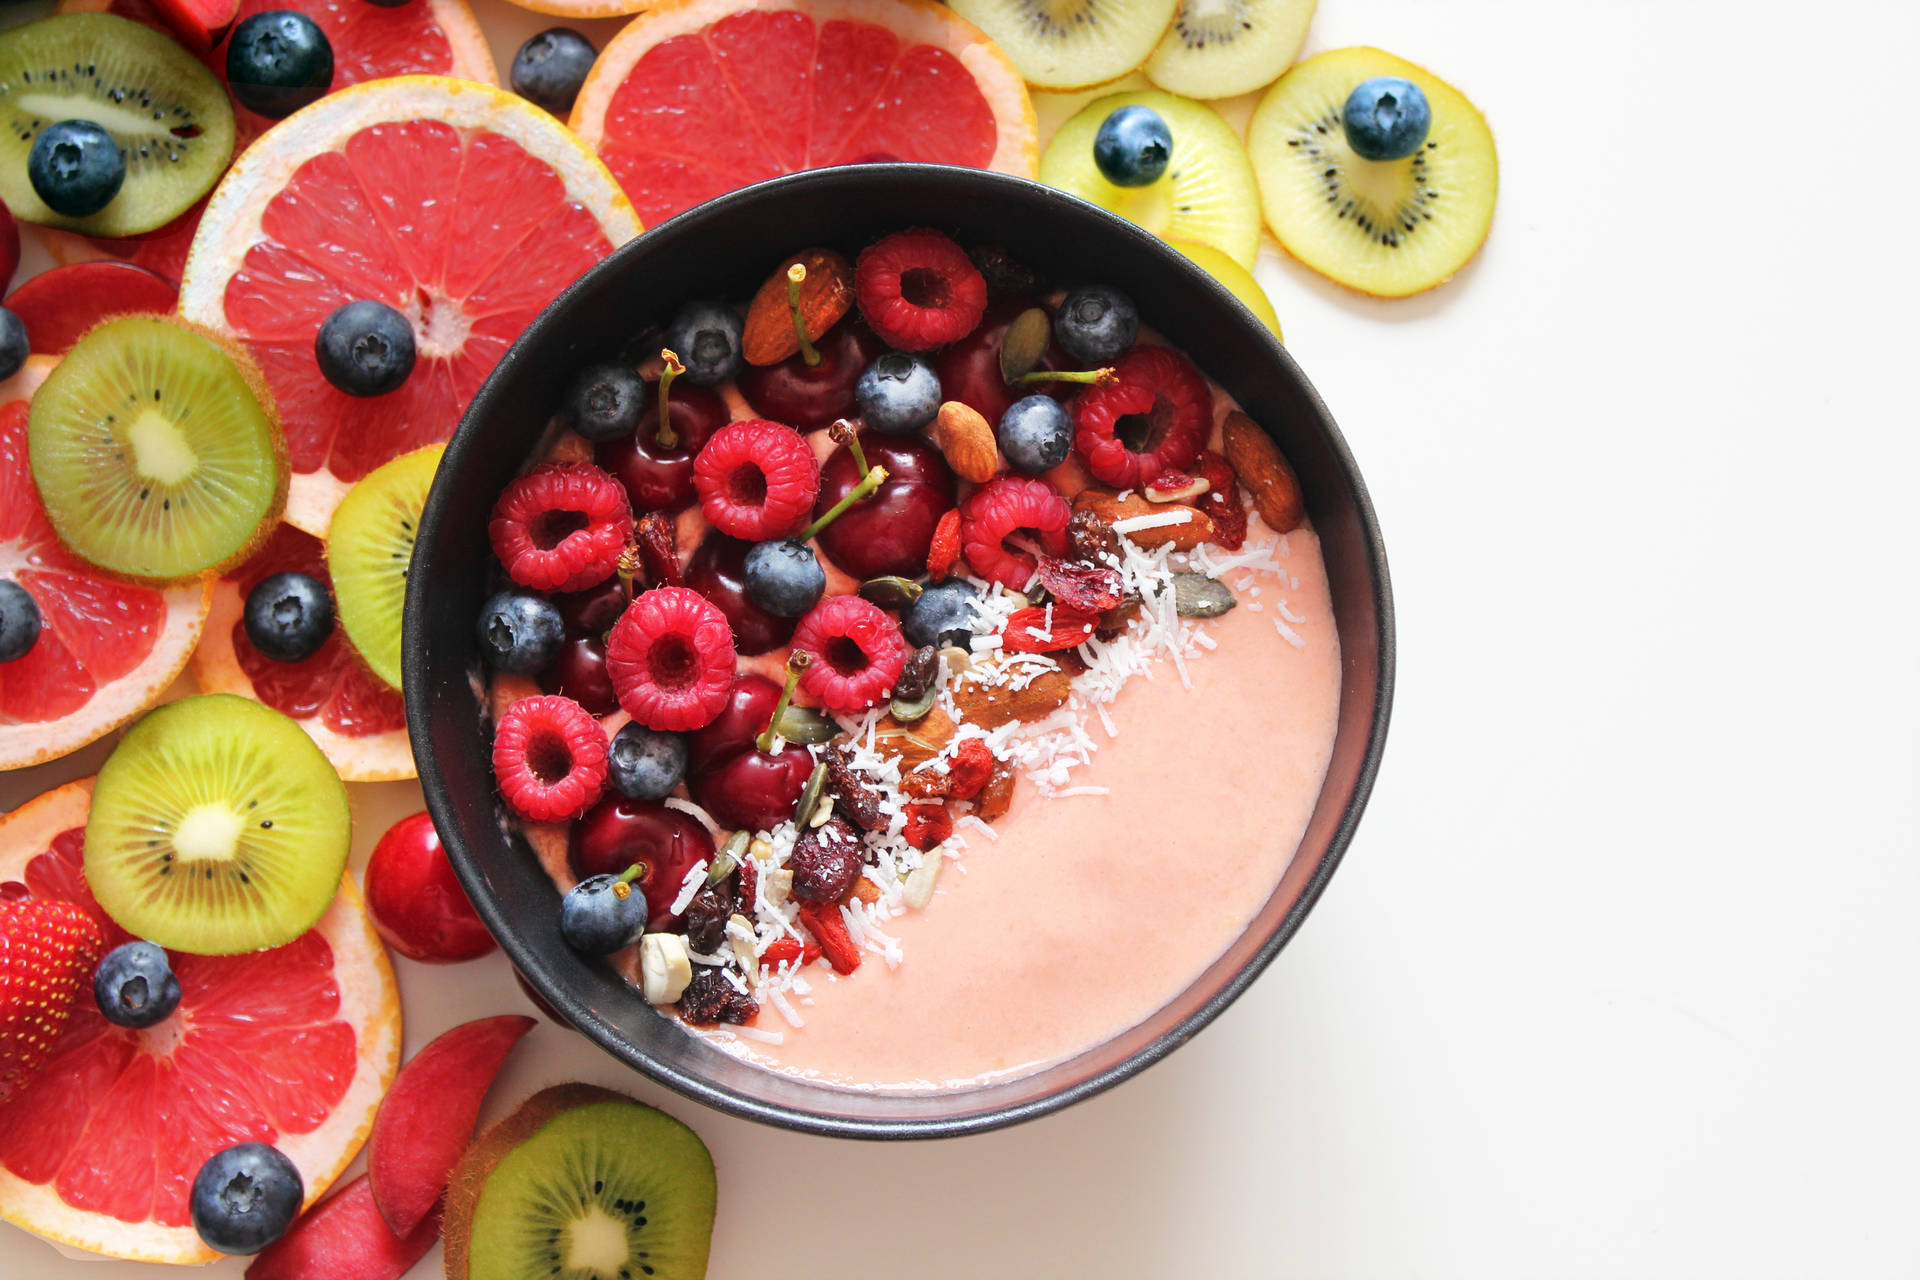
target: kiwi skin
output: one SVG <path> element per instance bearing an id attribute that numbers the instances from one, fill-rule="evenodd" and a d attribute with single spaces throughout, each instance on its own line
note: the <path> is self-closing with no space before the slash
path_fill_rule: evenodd
<path id="1" fill-rule="evenodd" d="M 475 1142 L 454 1169 L 446 1193 L 443 1226 L 445 1273 L 447 1280 L 469 1280 L 470 1248 L 476 1208 L 489 1177 L 503 1159 L 561 1115 L 582 1107 L 600 1105 L 645 1106 L 627 1095 L 584 1083 L 570 1083 L 550 1087 L 532 1096 L 510 1115 Z M 705 1273 L 705 1251 L 698 1260 L 700 1273 Z M 713 1178 L 710 1159 L 705 1176 Z"/>

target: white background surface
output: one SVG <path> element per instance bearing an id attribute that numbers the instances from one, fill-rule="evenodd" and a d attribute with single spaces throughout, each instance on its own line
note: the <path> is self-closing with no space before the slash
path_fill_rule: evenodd
<path id="1" fill-rule="evenodd" d="M 1310 922 L 1269 974 L 1197 1042 L 1113 1094 L 1015 1131 L 949 1143 L 885 1146 L 812 1140 L 709 1114 L 627 1073 L 580 1038 L 544 1022 L 517 1053 L 489 1112 L 544 1084 L 580 1077 L 627 1089 L 691 1121 L 714 1150 L 722 1185 L 711 1275 L 843 1280 L 848 1276 L 1353 1277 L 1888 1277 L 1920 1274 L 1913 1215 L 1920 1196 L 1917 769 L 1916 446 L 1912 122 L 1920 14 L 1905 0 L 1837 0 L 1817 7 L 1659 0 L 1573 5 L 1524 0 L 1323 0 L 1308 51 L 1371 42 L 1431 67 L 1478 101 L 1498 134 L 1504 186 L 1492 239 L 1476 264 L 1443 291 L 1398 304 L 1358 300 L 1265 249 L 1260 269 L 1297 356 L 1343 425 L 1373 489 L 1392 560 L 1402 642 L 1399 694 L 1385 769 L 1361 834 Z M 412 1049 L 455 1022 L 526 1006 L 499 957 L 445 972 L 398 961 Z M 136 1280 L 147 1268 L 70 1262 L 0 1225 L 0 1276 Z M 418 794 L 397 784 L 356 789 L 359 854 Z M 98 765 L 98 751 L 0 783 L 5 806 Z M 544 20 L 478 0 L 501 61 Z"/>

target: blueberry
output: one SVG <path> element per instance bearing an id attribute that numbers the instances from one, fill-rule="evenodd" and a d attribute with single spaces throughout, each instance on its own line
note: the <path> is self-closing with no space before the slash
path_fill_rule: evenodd
<path id="1" fill-rule="evenodd" d="M 739 315 L 728 304 L 717 302 L 697 302 L 686 305 L 675 317 L 665 334 L 665 348 L 673 351 L 685 366 L 687 380 L 695 385 L 710 386 L 727 381 L 739 375 L 745 364 L 742 347 L 744 325 Z"/>
<path id="2" fill-rule="evenodd" d="M 1030 474 L 1041 474 L 1063 463 L 1072 449 L 1073 424 L 1065 408 L 1057 401 L 1046 395 L 1034 394 L 1016 401 L 1002 416 L 996 433 L 999 447 L 1013 469 Z"/>
<path id="3" fill-rule="evenodd" d="M 1096 166 L 1111 183 L 1124 187 L 1144 187 L 1159 180 L 1168 167 L 1172 145 L 1171 131 L 1163 117 L 1152 109 L 1141 105 L 1128 105 L 1116 109 L 1103 120 L 1096 134 L 1093 149 Z"/>
<path id="4" fill-rule="evenodd" d="M 1349 147 L 1360 157 L 1374 161 L 1396 161 L 1411 156 L 1425 143 L 1431 126 L 1431 109 L 1425 93 L 1414 83 L 1398 77 L 1375 77 L 1360 84 L 1347 98 L 1342 115 L 1344 130 Z"/>
<path id="5" fill-rule="evenodd" d="M 416 364 L 413 326 L 401 312 L 386 304 L 371 300 L 356 300 L 337 308 L 323 321 L 315 340 L 315 355 L 321 373 L 333 387 L 349 395 L 362 398 L 388 394 L 403 385 Z"/>
<path id="6" fill-rule="evenodd" d="M 905 434 L 918 431 L 934 419 L 940 406 L 942 393 L 940 382 L 930 362 L 923 357 L 900 352 L 888 352 L 877 359 L 862 373 L 855 387 L 856 402 L 866 425 L 885 434 Z"/>
<path id="7" fill-rule="evenodd" d="M 305 1191 L 300 1171 L 286 1155 L 266 1143 L 246 1142 L 218 1151 L 203 1164 L 193 1180 L 190 1196 L 190 1215 L 196 1231 L 207 1246 L 226 1255 L 258 1253 L 283 1235 L 299 1212 Z"/>
<path id="8" fill-rule="evenodd" d="M 975 587 L 961 579 L 951 579 L 927 587 L 908 609 L 902 619 L 901 628 L 906 639 L 915 647 L 955 644 L 965 648 L 974 632 L 977 615 L 971 604 L 978 597 Z"/>
<path id="9" fill-rule="evenodd" d="M 42 618 L 37 604 L 31 595 L 15 581 L 0 579 L 0 663 L 11 662 L 25 656 L 34 646 L 42 628 Z"/>
<path id="10" fill-rule="evenodd" d="M 28 158 L 28 177 L 35 192 L 52 211 L 67 217 L 87 217 L 105 208 L 119 192 L 126 176 L 126 158 L 110 133 L 98 124 L 84 120 L 66 120 L 47 125 L 34 140 Z"/>
<path id="11" fill-rule="evenodd" d="M 1093 285 L 1076 288 L 1065 296 L 1054 317 L 1054 333 L 1061 346 L 1071 356 L 1085 365 L 1106 365 L 1117 359 L 1132 347 L 1138 335 L 1140 320 L 1137 308 L 1128 296 L 1108 286 Z"/>
<path id="12" fill-rule="evenodd" d="M 568 418 L 574 431 L 592 441 L 608 441 L 633 434 L 647 406 L 650 389 L 632 367 L 616 362 L 589 367 L 576 378 L 568 396 Z"/>
<path id="13" fill-rule="evenodd" d="M 649 801 L 665 798 L 683 779 L 687 768 L 689 747 L 686 738 L 680 734 L 649 729 L 637 722 L 629 722 L 613 738 L 608 749 L 609 778 L 614 788 L 629 799 Z"/>
<path id="14" fill-rule="evenodd" d="M 30 352 L 30 340 L 23 320 L 13 311 L 0 306 L 0 381 L 11 378 L 24 364 Z"/>
<path id="15" fill-rule="evenodd" d="M 326 587 L 313 577 L 297 572 L 280 572 L 261 580 L 247 595 L 243 613 L 245 631 L 250 642 L 264 656 L 281 663 L 298 663 L 315 654 L 332 634 L 335 610 Z"/>
<path id="16" fill-rule="evenodd" d="M 564 896 L 561 909 L 560 929 L 567 945 L 587 954 L 606 955 L 632 945 L 645 931 L 649 917 L 649 906 L 644 893 L 614 875 L 600 874 L 580 882 Z"/>
<path id="17" fill-rule="evenodd" d="M 570 110 L 596 57 L 594 48 L 584 35 L 570 28 L 554 27 L 539 33 L 527 40 L 515 54 L 510 71 L 510 81 L 514 92 L 556 115 L 563 115 Z"/>
<path id="18" fill-rule="evenodd" d="M 226 68 L 229 87 L 242 106 L 273 119 L 282 118 L 322 97 L 330 88 L 334 71 L 334 53 L 324 32 L 305 14 L 289 10 L 268 10 L 251 15 L 235 26 L 227 49 Z"/>
<path id="19" fill-rule="evenodd" d="M 147 941 L 130 941 L 110 950 L 93 975 L 93 994 L 101 1013 L 110 1022 L 123 1027 L 138 1029 L 154 1026 L 175 1011 L 181 998 L 181 987 L 162 948 Z"/>
<path id="20" fill-rule="evenodd" d="M 744 590 L 749 599 L 766 612 L 782 617 L 796 618 L 804 615 L 818 602 L 825 589 L 825 575 L 813 550 L 807 545 L 784 538 L 759 542 L 749 550 L 744 561 Z"/>
<path id="21" fill-rule="evenodd" d="M 565 623 L 557 607 L 542 596 L 505 590 L 490 597 L 481 608 L 476 634 L 482 658 L 494 669 L 509 674 L 528 675 L 545 668 L 554 658 L 565 640 Z"/>

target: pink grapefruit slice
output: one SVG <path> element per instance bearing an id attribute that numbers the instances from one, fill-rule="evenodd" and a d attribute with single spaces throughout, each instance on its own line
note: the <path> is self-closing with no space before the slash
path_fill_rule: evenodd
<path id="1" fill-rule="evenodd" d="M 371 674 L 339 625 L 317 653 L 298 663 L 280 663 L 261 654 L 248 639 L 242 618 L 246 596 L 265 576 L 286 571 L 304 573 L 330 585 L 322 541 L 284 522 L 252 558 L 216 581 L 206 627 L 190 660 L 193 677 L 203 691 L 236 694 L 265 704 L 293 718 L 321 749 L 345 782 L 403 779 L 415 776 L 401 695 Z"/>
<path id="2" fill-rule="evenodd" d="M 25 767 L 64 755 L 98 738 L 152 705 L 181 670 L 200 636 L 211 598 L 210 581 L 192 581 L 167 587 L 131 583 L 94 568 L 63 548 L 51 526 L 30 473 L 26 436 L 29 399 L 57 362 L 51 357 L 33 356 L 13 379 L 0 385 L 0 577 L 14 581 L 31 593 L 42 614 L 43 632 L 27 655 L 0 666 L 0 770 Z"/>
<path id="3" fill-rule="evenodd" d="M 665 0 L 629 23 L 603 50 L 577 99 L 570 123 L 620 180 L 648 226 L 735 188 L 798 170 L 878 159 L 894 159 L 995 169 L 1031 178 L 1037 167 L 1036 121 L 1026 87 L 1009 59 L 976 27 L 929 0 Z"/>
<path id="4" fill-rule="evenodd" d="M 151 1030 L 133 1031 L 110 1025 L 88 1001 L 75 1008 L 50 1060 L 31 1085 L 0 1111 L 0 1217 L 63 1245 L 127 1259 L 174 1263 L 200 1263 L 218 1257 L 201 1243 L 188 1220 L 188 1189 L 199 1166 L 213 1152 L 240 1141 L 270 1141 L 302 1170 L 308 1204 L 318 1199 L 357 1155 L 400 1060 L 400 1009 L 392 972 L 350 874 L 319 925 L 288 946 L 235 957 L 169 956 L 184 991 L 178 1012 Z M 96 905 L 81 871 L 92 778 L 54 790 L 0 820 L 0 892 L 69 901 L 94 914 L 110 947 L 129 939 Z"/>
<path id="5" fill-rule="evenodd" d="M 328 37 L 335 54 L 334 90 L 398 75 L 433 74 L 492 84 L 498 80 L 486 37 L 465 0 L 414 0 L 390 9 L 362 0 L 241 0 L 235 22 L 262 10 L 297 10 L 312 18 Z M 89 238 L 62 232 L 42 233 L 51 255 L 63 263 L 106 257 L 126 259 L 179 282 L 205 200 L 172 222 L 144 236 L 119 239 Z M 62 0 L 58 11 L 107 11 L 161 30 L 169 30 L 151 0 Z M 234 104 L 237 155 L 275 122 Z M 200 58 L 224 81 L 226 48 L 224 39 Z"/>
<path id="6" fill-rule="evenodd" d="M 180 313 L 243 342 L 259 363 L 280 409 L 293 472 L 285 519 L 310 533 L 324 537 L 334 508 L 354 482 L 387 460 L 450 437 L 468 401 L 521 331 L 569 282 L 641 229 L 630 204 L 604 166 L 559 121 L 523 100 L 490 87 L 441 77 L 410 76 L 356 86 L 330 95 L 269 130 L 241 157 L 214 193 L 200 224 L 181 285 Z M 413 322 L 418 362 L 404 386 L 384 396 L 357 399 L 333 388 L 320 373 L 312 350 L 319 326 L 339 305 L 370 298 L 395 306 Z"/>

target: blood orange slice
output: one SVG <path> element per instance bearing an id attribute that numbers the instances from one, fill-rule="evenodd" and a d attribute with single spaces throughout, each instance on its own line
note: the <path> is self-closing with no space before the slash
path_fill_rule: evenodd
<path id="1" fill-rule="evenodd" d="M 87 1001 L 76 1007 L 51 1058 L 32 1084 L 0 1111 L 0 1217 L 59 1243 L 122 1258 L 173 1263 L 213 1260 L 189 1223 L 187 1204 L 192 1177 L 209 1154 L 238 1141 L 273 1142 L 300 1167 L 309 1204 L 325 1192 L 364 1144 L 380 1099 L 399 1066 L 400 1014 L 393 974 L 350 876 L 318 925 L 293 943 L 268 951 L 228 957 L 170 956 L 184 993 L 177 1013 L 146 1032 L 113 1027 Z M 129 939 L 95 904 L 82 875 L 82 849 L 93 780 L 87 778 L 47 794 L 0 820 L 0 892 L 72 901 L 95 915 L 110 947 Z"/>
<path id="2" fill-rule="evenodd" d="M 1037 166 L 1036 118 L 1025 85 L 1005 55 L 978 29 L 930 0 L 667 0 L 629 23 L 603 50 L 577 99 L 570 123 L 620 180 L 648 225 L 733 189 L 788 172 L 875 159 L 895 159 L 995 169 L 1031 177 Z"/>
<path id="3" fill-rule="evenodd" d="M 420 75 L 381 81 L 340 91 L 293 115 L 257 140 L 217 188 L 197 232 L 181 288 L 181 314 L 244 341 L 263 370 L 282 415 L 293 472 L 285 519 L 308 532 L 324 536 L 334 507 L 354 481 L 395 456 L 448 439 L 471 396 L 528 322 L 574 278 L 640 229 L 630 204 L 604 166 L 558 121 L 523 100 L 487 86 Z M 414 324 L 418 362 L 404 386 L 373 399 L 348 396 L 325 382 L 314 357 L 314 337 L 325 318 L 346 302 L 371 298 L 400 309 Z"/>
<path id="4" fill-rule="evenodd" d="M 327 35 L 335 55 L 334 89 L 399 75 L 434 74 L 493 84 L 498 77 L 485 36 L 465 0 L 416 0 L 391 8 L 358 0 L 241 0 L 236 22 L 262 10 L 297 10 L 311 17 Z M 146 235 L 120 240 L 89 238 L 62 232 L 44 233 L 43 238 L 57 262 L 81 261 L 104 256 L 127 259 L 178 282 L 204 205 L 204 199 L 176 220 Z M 166 31 L 150 0 L 62 0 L 60 12 L 107 11 Z M 238 105 L 233 103 L 236 127 L 236 155 L 274 123 Z M 226 49 L 224 40 L 201 58 L 224 82 Z"/>
<path id="5" fill-rule="evenodd" d="M 192 674 L 202 691 L 229 693 L 259 701 L 293 718 L 311 736 L 346 782 L 390 780 L 415 777 L 401 695 L 371 674 L 337 623 L 331 636 L 314 655 L 298 663 L 279 663 L 258 652 L 246 635 L 242 612 L 248 592 L 265 577 L 283 571 L 300 572 L 330 584 L 322 541 L 284 522 L 250 561 L 217 580 L 207 623 L 191 661 Z"/>
<path id="6" fill-rule="evenodd" d="M 29 653 L 0 667 L 0 770 L 24 767 L 63 755 L 96 739 L 152 705 L 181 670 L 200 635 L 210 600 L 210 582 L 195 581 L 164 588 L 127 582 L 86 564 L 61 546 L 49 522 L 29 469 L 27 442 L 28 400 L 56 362 L 50 357 L 34 356 L 13 380 L 0 385 L 0 576 L 24 586 L 41 610 L 44 630 Z"/>

